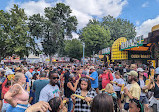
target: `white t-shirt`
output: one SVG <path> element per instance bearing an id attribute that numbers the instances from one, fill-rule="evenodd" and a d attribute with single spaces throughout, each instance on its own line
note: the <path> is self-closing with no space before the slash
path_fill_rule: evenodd
<path id="1" fill-rule="evenodd" d="M 119 84 L 124 84 L 125 86 L 125 83 L 123 79 L 122 78 L 118 79 L 115 78 L 113 81 L 118 83 Z M 113 84 L 114 91 L 121 91 L 121 87 L 117 86 L 118 85 Z"/>
<path id="2" fill-rule="evenodd" d="M 39 98 L 39 101 L 42 101 L 49 102 L 49 100 L 55 97 L 59 97 L 60 95 L 60 91 L 58 86 L 57 85 L 53 86 L 49 84 L 48 84 L 41 90 Z"/>

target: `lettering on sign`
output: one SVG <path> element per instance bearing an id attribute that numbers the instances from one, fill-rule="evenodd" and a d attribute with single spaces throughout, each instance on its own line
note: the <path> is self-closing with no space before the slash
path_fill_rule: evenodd
<path id="1" fill-rule="evenodd" d="M 142 44 L 144 40 L 143 35 L 141 36 L 139 36 L 129 40 L 125 42 L 122 42 L 121 45 L 121 50 L 123 50 L 129 48 L 136 47 L 142 45 Z"/>
<path id="2" fill-rule="evenodd" d="M 102 49 L 102 54 L 109 54 L 110 52 L 110 47 Z"/>
<path id="3" fill-rule="evenodd" d="M 133 54 L 132 56 L 131 54 L 131 58 L 151 58 L 151 56 L 149 55 L 145 55 Z"/>

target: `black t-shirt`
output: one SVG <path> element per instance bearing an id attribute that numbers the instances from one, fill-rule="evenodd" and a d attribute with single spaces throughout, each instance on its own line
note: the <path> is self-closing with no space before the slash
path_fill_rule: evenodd
<path id="1" fill-rule="evenodd" d="M 155 82 L 154 94 L 154 96 L 155 98 L 159 98 L 159 88 Z"/>
<path id="2" fill-rule="evenodd" d="M 69 78 L 70 72 L 66 72 L 64 75 L 65 80 L 65 84 L 67 84 L 69 82 Z"/>

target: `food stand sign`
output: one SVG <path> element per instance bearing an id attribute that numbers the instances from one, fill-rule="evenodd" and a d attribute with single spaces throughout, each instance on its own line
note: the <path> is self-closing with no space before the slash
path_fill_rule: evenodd
<path id="1" fill-rule="evenodd" d="M 106 54 L 110 54 L 110 47 L 102 49 L 102 55 Z"/>
<path id="2" fill-rule="evenodd" d="M 151 52 L 146 52 L 148 51 L 144 52 L 146 51 L 128 51 L 128 58 L 129 60 L 138 59 L 145 59 L 149 60 L 153 58 L 152 56 L 151 58 Z"/>
<path id="3" fill-rule="evenodd" d="M 143 41 L 144 41 L 143 35 L 136 37 L 125 42 L 122 42 L 121 45 L 121 49 L 120 50 L 122 51 L 126 49 L 129 49 L 135 47 L 142 46 L 143 45 Z"/>

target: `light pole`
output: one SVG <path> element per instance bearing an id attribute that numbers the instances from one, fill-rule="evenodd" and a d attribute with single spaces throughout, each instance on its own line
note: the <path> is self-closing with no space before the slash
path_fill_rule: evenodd
<path id="1" fill-rule="evenodd" d="M 85 43 L 84 42 L 82 43 L 83 47 L 83 66 L 84 64 L 85 59 L 84 55 Z"/>

